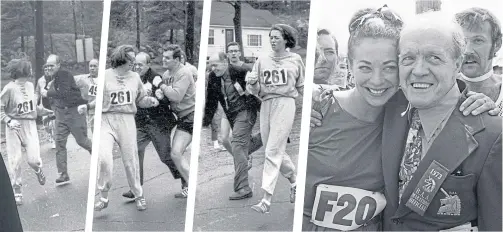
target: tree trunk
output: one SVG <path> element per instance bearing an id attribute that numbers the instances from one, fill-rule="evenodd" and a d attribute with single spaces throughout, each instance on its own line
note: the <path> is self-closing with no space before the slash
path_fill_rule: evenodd
<path id="1" fill-rule="evenodd" d="M 72 0 L 73 17 L 74 23 L 74 39 L 75 43 L 73 44 L 75 44 L 74 49 L 75 47 L 75 58 L 76 60 L 75 59 L 76 63 L 78 59 L 77 58 L 77 51 L 76 40 L 78 39 L 77 26 L 77 22 L 75 8 L 75 0 Z"/>
<path id="2" fill-rule="evenodd" d="M 85 7 L 84 9 L 84 4 L 82 0 L 81 1 L 81 18 L 82 34 L 85 39 L 85 26 L 84 11 Z"/>
<path id="3" fill-rule="evenodd" d="M 173 36 L 174 30 L 172 29 L 170 29 L 170 33 L 169 40 L 170 44 L 173 44 Z"/>
<path id="4" fill-rule="evenodd" d="M 42 66 L 44 63 L 44 42 L 43 19 L 43 2 L 40 0 L 35 2 L 35 37 L 35 77 L 34 83 L 36 83 L 36 79 L 37 77 L 41 77 L 43 75 L 43 71 Z"/>
<path id="5" fill-rule="evenodd" d="M 49 34 L 50 42 L 51 54 L 54 54 L 53 43 L 53 39 L 52 34 L 53 33 Z"/>
<path id="6" fill-rule="evenodd" d="M 186 46 L 185 46 L 187 58 L 186 59 L 189 63 L 193 64 L 194 46 L 194 27 L 195 7 L 195 1 L 188 1 L 187 8 L 187 17 L 188 15 L 186 26 L 186 31 L 185 42 Z"/>
<path id="7" fill-rule="evenodd" d="M 235 41 L 239 44 L 241 55 L 241 60 L 245 61 L 244 60 L 244 53 L 242 39 L 241 17 L 241 2 L 239 1 L 237 1 L 232 4 L 235 10 L 235 15 L 233 19 L 235 35 Z"/>
<path id="8" fill-rule="evenodd" d="M 136 46 L 138 50 L 139 52 L 140 50 L 140 22 L 139 5 L 139 1 L 136 1 L 136 29 L 137 35 Z"/>
<path id="9" fill-rule="evenodd" d="M 25 44 L 24 35 L 22 34 L 20 38 L 21 38 L 21 51 L 24 52 L 25 52 Z"/>

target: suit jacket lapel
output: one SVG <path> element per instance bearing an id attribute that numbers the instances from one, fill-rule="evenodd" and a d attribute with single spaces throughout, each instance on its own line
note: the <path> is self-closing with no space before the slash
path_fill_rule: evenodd
<path id="1" fill-rule="evenodd" d="M 399 167 L 405 144 L 406 135 L 408 128 L 408 121 L 406 116 L 401 117 L 401 113 L 407 109 L 407 102 L 403 94 L 400 90 L 387 104 L 385 108 L 385 115 L 383 127 L 382 144 L 382 163 L 385 186 L 385 193 L 387 196 L 388 202 L 386 207 L 391 207 L 395 210 L 398 206 L 398 179 Z"/>
<path id="2" fill-rule="evenodd" d="M 448 120 L 445 126 L 432 144 L 425 156 L 421 161 L 413 177 L 404 191 L 400 204 L 393 218 L 399 218 L 411 212 L 411 209 L 406 206 L 407 201 L 418 184 L 423 175 L 427 170 L 434 159 L 449 170 L 449 175 L 479 146 L 473 135 L 483 129 L 482 119 L 478 116 L 472 116 L 464 117 L 458 109 L 460 104 L 464 99 L 461 99 Z M 475 126 L 473 127 L 469 127 L 465 125 L 468 123 Z"/>

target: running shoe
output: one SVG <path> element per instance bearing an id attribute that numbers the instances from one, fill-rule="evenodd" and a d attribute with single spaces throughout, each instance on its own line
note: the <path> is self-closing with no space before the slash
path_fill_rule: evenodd
<path id="1" fill-rule="evenodd" d="M 290 190 L 290 201 L 291 203 L 295 203 L 296 195 L 296 185 L 295 185 L 291 187 Z"/>
<path id="2" fill-rule="evenodd" d="M 16 206 L 17 204 L 18 206 L 23 204 L 23 200 L 22 199 L 23 197 L 21 193 L 17 193 L 14 195 L 15 197 Z"/>
<path id="3" fill-rule="evenodd" d="M 188 196 L 188 188 L 186 187 L 184 187 L 180 193 L 175 194 L 175 198 L 187 198 Z"/>
<path id="4" fill-rule="evenodd" d="M 136 204 L 137 210 L 142 211 L 146 210 L 147 208 L 147 204 L 145 199 L 142 195 L 141 197 L 136 198 Z"/>
<path id="5" fill-rule="evenodd" d="M 109 201 L 108 199 L 100 198 L 100 200 L 95 204 L 94 209 L 96 211 L 100 211 L 108 207 Z"/>
<path id="6" fill-rule="evenodd" d="M 260 213 L 269 213 L 270 209 L 270 203 L 268 203 L 264 200 L 262 200 L 257 204 L 252 206 L 251 208 L 256 211 Z"/>
<path id="7" fill-rule="evenodd" d="M 37 177 L 38 181 L 40 185 L 44 185 L 46 181 L 46 178 L 41 168 L 39 168 L 38 172 L 36 171 L 35 173 Z"/>

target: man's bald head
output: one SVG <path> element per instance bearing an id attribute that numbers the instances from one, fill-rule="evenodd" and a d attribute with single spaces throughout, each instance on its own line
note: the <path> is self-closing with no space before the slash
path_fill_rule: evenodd
<path id="1" fill-rule="evenodd" d="M 92 59 L 89 63 L 89 73 L 91 77 L 97 77 L 98 73 L 98 69 L 99 63 L 98 59 Z"/>
<path id="2" fill-rule="evenodd" d="M 141 76 L 142 76 L 149 70 L 150 66 L 151 60 L 150 56 L 146 53 L 145 52 L 141 52 L 137 54 L 135 58 L 135 71 Z"/>
<path id="3" fill-rule="evenodd" d="M 209 61 L 209 65 L 213 67 L 213 71 L 216 75 L 217 76 L 222 76 L 226 71 L 228 67 L 228 63 L 227 56 L 224 52 L 219 52 L 210 56 Z"/>
<path id="4" fill-rule="evenodd" d="M 60 60 L 59 56 L 52 54 L 50 55 L 49 55 L 46 62 L 47 72 L 49 76 L 54 76 L 55 73 L 59 71 L 60 67 Z"/>

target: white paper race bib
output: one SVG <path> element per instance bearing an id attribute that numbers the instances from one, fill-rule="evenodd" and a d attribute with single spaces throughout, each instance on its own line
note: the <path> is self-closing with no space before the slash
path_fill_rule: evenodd
<path id="1" fill-rule="evenodd" d="M 287 83 L 287 71 L 284 67 L 283 69 L 273 69 L 271 70 L 267 69 L 263 71 L 264 83 L 265 85 L 274 86 L 286 85 Z"/>
<path id="2" fill-rule="evenodd" d="M 120 91 L 115 91 L 110 93 L 110 104 L 113 105 L 127 105 L 133 103 L 131 91 L 127 90 L 122 90 Z"/>
<path id="3" fill-rule="evenodd" d="M 20 115 L 28 114 L 36 110 L 35 106 L 32 100 L 28 100 L 21 103 L 18 103 L 16 107 L 17 107 L 17 114 Z"/>
<path id="4" fill-rule="evenodd" d="M 382 193 L 375 192 L 354 188 L 320 184 L 317 188 L 312 214 L 311 222 L 318 226 L 345 231 L 353 230 L 358 228 L 369 221 L 381 212 L 386 205 L 386 199 Z"/>
<path id="5" fill-rule="evenodd" d="M 91 96 L 95 96 L 93 97 L 97 96 L 97 85 L 91 85 L 88 90 L 88 95 Z"/>

